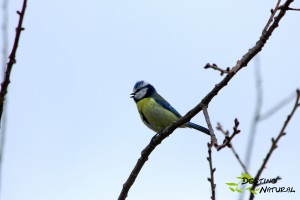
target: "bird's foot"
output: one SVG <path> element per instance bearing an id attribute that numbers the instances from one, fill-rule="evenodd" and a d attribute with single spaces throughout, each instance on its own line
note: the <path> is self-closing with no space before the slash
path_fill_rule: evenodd
<path id="1" fill-rule="evenodd" d="M 152 137 L 151 142 L 152 143 L 156 143 L 156 139 L 160 134 L 162 132 L 158 132 Z"/>

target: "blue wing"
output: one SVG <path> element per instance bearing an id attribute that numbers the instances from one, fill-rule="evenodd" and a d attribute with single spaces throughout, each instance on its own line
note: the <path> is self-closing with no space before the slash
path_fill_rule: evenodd
<path id="1" fill-rule="evenodd" d="M 156 102 L 164 108 L 175 114 L 178 118 L 181 118 L 181 116 L 178 111 L 173 108 L 165 99 L 158 94 L 156 94 L 154 98 Z"/>
<path id="2" fill-rule="evenodd" d="M 162 97 L 158 94 L 155 94 L 153 97 L 157 103 L 163 107 L 164 108 L 175 114 L 178 118 L 181 118 L 181 116 L 167 101 Z M 188 122 L 186 125 L 186 127 L 192 128 L 202 132 L 208 135 L 210 134 L 209 130 L 206 128 L 199 125 L 195 124 L 191 122 Z"/>

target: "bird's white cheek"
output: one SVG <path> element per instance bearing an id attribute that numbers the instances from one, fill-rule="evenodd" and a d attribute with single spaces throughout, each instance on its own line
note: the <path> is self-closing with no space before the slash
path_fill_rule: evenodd
<path id="1" fill-rule="evenodd" d="M 135 98 L 138 99 L 142 99 L 146 94 L 148 89 L 147 88 L 140 90 L 137 94 L 136 92 Z"/>
<path id="2" fill-rule="evenodd" d="M 136 99 L 140 99 L 140 97 L 141 99 L 140 94 L 136 94 L 135 97 Z"/>

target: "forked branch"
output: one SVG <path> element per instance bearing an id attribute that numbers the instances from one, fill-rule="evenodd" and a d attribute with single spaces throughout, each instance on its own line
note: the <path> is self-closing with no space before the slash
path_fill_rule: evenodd
<path id="1" fill-rule="evenodd" d="M 177 128 L 191 120 L 195 115 L 202 111 L 203 107 L 209 105 L 210 101 L 217 95 L 220 90 L 226 86 L 229 82 L 236 74 L 240 70 L 248 65 L 248 64 L 257 53 L 260 52 L 276 28 L 278 27 L 279 23 L 286 13 L 289 7 L 293 0 L 286 0 L 286 2 L 282 5 L 278 11 L 278 15 L 272 21 L 265 32 L 262 33 L 259 39 L 254 46 L 245 53 L 241 59 L 237 61 L 236 65 L 230 69 L 229 73 L 204 97 L 198 105 L 197 105 L 185 115 L 161 132 L 154 137 L 142 152 L 140 157 L 137 162 L 134 168 L 130 174 L 127 180 L 124 184 L 121 192 L 118 198 L 120 200 L 126 199 L 129 190 L 133 184 L 140 171 L 144 165 L 152 151 L 167 137 Z"/>

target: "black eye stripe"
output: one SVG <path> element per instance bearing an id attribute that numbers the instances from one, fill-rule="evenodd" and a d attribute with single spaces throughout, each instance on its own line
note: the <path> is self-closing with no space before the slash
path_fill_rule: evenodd
<path id="1" fill-rule="evenodd" d="M 136 93 L 140 91 L 145 88 L 147 87 L 143 87 L 138 89 L 137 89 L 135 93 Z"/>

